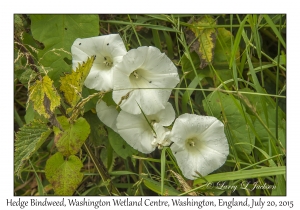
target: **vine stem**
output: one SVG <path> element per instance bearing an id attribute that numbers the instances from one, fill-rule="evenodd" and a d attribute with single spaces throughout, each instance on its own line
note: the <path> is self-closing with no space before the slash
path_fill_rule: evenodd
<path id="1" fill-rule="evenodd" d="M 72 115 L 69 120 L 70 123 L 72 123 L 77 119 L 79 114 L 80 114 L 80 112 L 83 108 L 85 104 L 93 98 L 97 96 L 101 96 L 100 97 L 101 100 L 103 96 L 104 96 L 106 92 L 99 92 L 92 94 L 85 98 L 74 107 Z"/>
<path id="2" fill-rule="evenodd" d="M 120 193 L 116 187 L 114 186 L 108 173 L 108 171 L 104 165 L 101 159 L 95 157 L 95 156 L 89 146 L 84 142 L 83 147 L 86 151 L 89 156 L 92 160 L 98 172 L 105 184 L 105 186 L 110 194 L 113 195 L 120 195 Z M 69 118 L 70 123 L 73 123 L 78 116 L 80 112 L 80 111 L 88 101 L 94 97 L 99 96 L 102 98 L 104 96 L 105 92 L 100 92 L 91 95 L 88 97 L 82 100 L 75 108 L 73 115 Z M 52 119 L 49 119 L 51 124 L 63 130 L 62 127 L 58 121 L 53 113 L 48 113 L 52 115 Z M 45 103 L 46 111 L 50 108 L 46 105 L 49 105 L 49 103 Z M 45 100 L 50 100 L 45 96 Z"/>
<path id="3" fill-rule="evenodd" d="M 84 142 L 83 147 L 86 151 L 92 160 L 97 170 L 103 181 L 107 183 L 106 185 L 105 185 L 109 193 L 113 195 L 117 195 L 119 196 L 120 194 L 118 190 L 113 184 L 107 170 L 104 165 L 101 159 L 95 157 L 95 156 L 92 152 L 89 146 L 85 143 Z"/>

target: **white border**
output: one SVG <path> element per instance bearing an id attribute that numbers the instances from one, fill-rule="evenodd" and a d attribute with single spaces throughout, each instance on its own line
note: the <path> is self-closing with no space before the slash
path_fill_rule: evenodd
<path id="1" fill-rule="evenodd" d="M 2 100 L 0 109 L 1 123 L 0 127 L 1 131 L 1 155 L 0 159 L 1 163 L 1 176 L 0 181 L 1 185 L 0 206 L 7 210 L 6 199 L 12 199 L 17 200 L 19 197 L 13 197 L 13 139 L 14 135 L 13 130 L 13 30 L 13 14 L 16 13 L 89 13 L 105 13 L 109 14 L 116 13 L 137 13 L 141 14 L 146 13 L 168 14 L 179 13 L 221 13 L 286 13 L 288 22 L 287 27 L 287 60 L 289 72 L 287 74 L 288 85 L 287 124 L 287 196 L 273 197 L 263 197 L 262 200 L 273 200 L 277 202 L 280 200 L 287 200 L 294 201 L 294 205 L 300 207 L 298 195 L 299 183 L 298 179 L 299 175 L 299 161 L 296 154 L 299 154 L 299 135 L 297 132 L 299 125 L 296 121 L 299 114 L 299 88 L 298 86 L 300 77 L 299 58 L 299 17 L 296 3 L 285 1 L 272 0 L 238 1 L 222 1 L 218 0 L 212 1 L 176 1 L 172 0 L 164 1 L 159 0 L 143 1 L 97 1 L 93 0 L 80 2 L 55 0 L 49 1 L 35 1 L 28 0 L 24 1 L 5 1 L 1 3 L 1 14 L 0 22 L 1 30 L 0 37 L 2 41 L 1 46 L 4 46 L 1 51 L 1 72 L 3 76 L 0 86 Z M 42 200 L 46 197 L 21 197 L 22 200 L 37 199 Z M 169 200 L 172 198 L 155 197 L 151 197 L 152 200 L 163 199 Z M 207 197 L 207 199 L 217 201 L 220 197 Z M 50 200 L 59 200 L 60 197 L 47 198 Z M 142 207 L 122 207 L 129 209 L 137 209 Z M 234 197 L 237 199 L 245 199 L 245 197 Z M 99 199 L 99 197 L 88 197 L 92 199 Z M 232 197 L 221 197 L 227 199 L 232 199 Z M 140 198 L 130 197 L 132 200 Z M 63 208 L 65 209 L 80 209 L 74 208 Z M 288 208 L 277 208 L 275 209 L 286 209 Z M 112 198 L 104 197 L 107 200 Z M 163 209 L 162 207 L 154 207 L 156 208 Z M 254 197 L 254 199 L 259 199 L 259 197 Z M 216 209 L 214 208 L 204 208 L 207 209 Z M 34 209 L 28 207 L 25 209 Z M 51 207 L 43 207 L 50 209 Z"/>

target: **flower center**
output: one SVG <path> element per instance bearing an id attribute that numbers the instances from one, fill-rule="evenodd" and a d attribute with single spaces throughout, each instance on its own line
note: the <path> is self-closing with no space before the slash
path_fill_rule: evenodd
<path id="1" fill-rule="evenodd" d="M 109 69 L 113 66 L 113 62 L 111 58 L 108 56 L 104 56 L 104 61 L 103 62 L 105 67 L 109 68 Z"/>
<path id="2" fill-rule="evenodd" d="M 187 141 L 187 145 L 191 147 L 195 147 L 195 139 L 191 138 L 193 139 L 188 139 Z"/>
<path id="3" fill-rule="evenodd" d="M 131 81 L 139 81 L 141 79 L 141 75 L 140 77 L 141 70 L 139 69 L 135 70 L 129 75 L 131 76 L 129 76 Z"/>
<path id="4" fill-rule="evenodd" d="M 199 152 L 200 146 L 201 148 L 201 143 L 199 141 L 199 139 L 198 139 L 194 137 L 195 138 L 191 138 L 187 139 L 185 143 L 186 145 L 187 150 L 193 153 L 194 152 Z"/>
<path id="5" fill-rule="evenodd" d="M 153 127 L 156 122 L 156 120 L 151 120 L 150 122 Z"/>
<path id="6" fill-rule="evenodd" d="M 138 79 L 139 77 L 139 75 L 137 71 L 133 71 L 133 73 L 132 73 L 135 78 Z"/>
<path id="7" fill-rule="evenodd" d="M 131 73 L 129 77 L 130 81 L 133 86 L 133 87 L 138 88 L 147 88 L 149 86 L 149 82 L 148 80 L 145 76 L 145 71 L 142 69 L 137 69 L 135 70 Z"/>

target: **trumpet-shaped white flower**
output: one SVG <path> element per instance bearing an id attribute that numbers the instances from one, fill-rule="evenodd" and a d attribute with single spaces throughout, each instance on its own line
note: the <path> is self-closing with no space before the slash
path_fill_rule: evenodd
<path id="1" fill-rule="evenodd" d="M 123 139 L 131 146 L 135 149 L 139 151 L 147 154 L 155 150 L 156 146 L 163 145 L 161 146 L 167 145 L 168 139 L 164 140 L 168 135 L 163 132 L 168 132 L 161 126 L 168 126 L 174 121 L 175 117 L 175 112 L 171 104 L 167 103 L 165 106 L 166 108 L 162 110 L 155 114 L 150 115 L 146 115 L 147 121 L 143 114 L 139 114 L 135 115 L 129 113 L 122 110 L 119 114 L 117 118 L 117 126 L 118 132 Z M 148 124 L 150 123 L 153 128 Z"/>
<path id="2" fill-rule="evenodd" d="M 81 39 L 79 38 L 75 40 L 71 48 L 72 56 L 72 66 L 75 70 L 79 63 L 87 60 L 87 58 L 96 55 L 96 58 L 91 69 L 89 74 L 86 79 L 84 83 L 87 88 L 103 91 L 111 90 L 113 87 L 113 78 L 112 80 L 114 66 L 121 61 L 123 57 L 127 52 L 121 37 L 117 34 L 112 34 L 110 35 L 106 35 L 88 38 Z"/>
<path id="3" fill-rule="evenodd" d="M 170 138 L 173 143 L 171 149 L 184 176 L 189 179 L 194 179 L 198 176 L 196 172 L 200 173 L 203 177 L 222 166 L 225 162 L 229 153 L 229 148 L 226 136 L 225 136 L 223 123 L 214 117 L 208 116 L 202 116 L 191 114 L 183 114 L 176 119 L 172 129 Z"/>
<path id="4" fill-rule="evenodd" d="M 116 109 L 116 107 L 111 105 L 112 106 L 107 106 L 106 102 L 105 102 L 102 100 L 96 104 L 96 110 L 98 118 L 106 125 L 112 129 L 116 132 L 118 132 L 117 129 L 116 124 L 116 120 L 119 113 Z"/>
<path id="5" fill-rule="evenodd" d="M 116 103 L 120 105 L 121 109 L 129 113 L 136 114 L 141 114 L 141 108 L 146 115 L 157 113 L 159 110 L 164 109 L 164 105 L 169 99 L 172 89 L 178 84 L 179 80 L 177 69 L 173 63 L 165 54 L 160 52 L 160 50 L 154 47 L 147 47 L 145 46 L 130 50 L 123 58 L 122 62 L 118 63 L 115 67 L 114 76 L 113 74 L 114 85 L 113 98 Z"/>

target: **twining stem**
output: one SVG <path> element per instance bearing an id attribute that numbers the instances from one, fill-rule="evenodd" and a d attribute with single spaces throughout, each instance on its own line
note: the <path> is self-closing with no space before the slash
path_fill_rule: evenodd
<path id="1" fill-rule="evenodd" d="M 101 159 L 96 158 L 92 151 L 86 143 L 85 144 L 84 142 L 83 147 L 86 151 L 92 160 L 97 170 L 103 181 L 107 183 L 106 185 L 105 185 L 109 193 L 113 195 L 120 195 L 120 194 L 116 187 L 112 184 L 110 176 L 106 168 L 101 160 Z M 105 92 L 100 92 L 93 94 L 84 99 L 79 103 L 75 106 L 73 113 L 69 120 L 70 123 L 74 122 L 77 118 L 80 112 L 86 103 L 91 99 L 96 96 L 100 96 L 101 98 L 104 96 Z M 52 113 L 50 113 L 49 107 L 49 103 L 47 102 L 48 98 L 45 95 L 46 102 L 44 102 L 45 107 L 48 114 L 52 114 L 49 120 L 51 124 L 63 130 L 62 127 L 58 121 L 57 122 L 56 116 Z"/>
<path id="2" fill-rule="evenodd" d="M 105 185 L 109 193 L 113 195 L 120 195 L 120 194 L 117 188 L 112 184 L 110 176 L 108 173 L 108 172 L 101 159 L 95 157 L 95 156 L 89 146 L 85 143 L 84 142 L 83 147 L 86 151 L 92 160 L 98 172 L 102 179 L 106 184 Z M 86 103 L 92 99 L 93 97 L 100 96 L 101 99 L 105 94 L 105 92 L 98 92 L 91 95 L 84 99 L 79 103 L 75 106 L 73 113 L 69 120 L 70 123 L 77 119 L 78 116 Z"/>
<path id="3" fill-rule="evenodd" d="M 103 181 L 107 183 L 107 185 L 105 185 L 109 193 L 113 195 L 120 195 L 119 191 L 118 190 L 113 184 L 107 170 L 104 165 L 101 159 L 95 157 L 95 156 L 92 152 L 89 146 L 85 143 L 84 142 L 83 147 L 86 151 L 92 160 L 97 170 Z"/>
<path id="4" fill-rule="evenodd" d="M 93 98 L 97 96 L 100 96 L 101 99 L 105 94 L 107 92 L 98 92 L 93 94 L 85 98 L 79 103 L 74 107 L 72 115 L 69 120 L 70 123 L 73 123 L 78 117 L 81 111 L 84 107 L 84 105 L 88 102 Z"/>
<path id="5" fill-rule="evenodd" d="M 34 57 L 32 55 L 21 42 L 21 41 L 15 34 L 14 39 L 16 46 L 21 52 L 25 54 L 28 62 L 31 69 L 38 74 L 38 77 L 41 81 L 42 79 L 42 78 L 36 65 L 35 64 Z"/>

